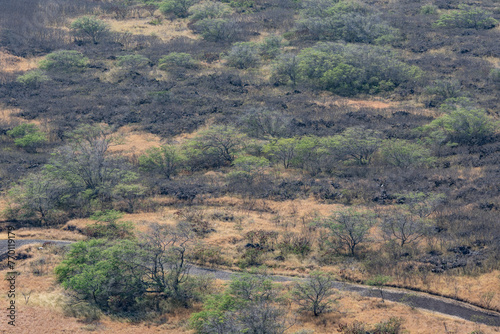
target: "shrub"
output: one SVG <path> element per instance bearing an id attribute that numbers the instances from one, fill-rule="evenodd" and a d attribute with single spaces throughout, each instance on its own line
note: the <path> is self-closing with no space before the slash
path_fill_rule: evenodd
<path id="1" fill-rule="evenodd" d="M 139 157 L 139 166 L 144 170 L 149 171 L 153 171 L 161 174 L 168 179 L 173 175 L 175 175 L 184 162 L 184 158 L 176 147 L 169 145 L 164 145 L 160 147 L 148 149 L 145 154 Z"/>
<path id="2" fill-rule="evenodd" d="M 109 31 L 109 27 L 104 21 L 100 20 L 95 17 L 91 16 L 84 16 L 79 18 L 72 22 L 71 28 L 75 37 L 86 39 L 90 39 L 96 45 Z"/>
<path id="3" fill-rule="evenodd" d="M 368 7 L 357 2 L 331 1 L 324 1 L 313 5 L 308 2 L 302 12 L 302 19 L 298 20 L 297 29 L 299 33 L 312 39 L 321 40 L 336 40 L 341 39 L 347 42 L 376 43 L 380 44 L 389 42 L 395 39 L 398 34 L 398 30 L 390 26 Z"/>
<path id="4" fill-rule="evenodd" d="M 23 148 L 29 152 L 36 152 L 36 149 L 41 146 L 47 142 L 47 138 L 45 134 L 39 130 L 35 124 L 24 123 L 16 127 L 9 131 L 7 131 L 7 135 L 11 136 L 14 140 L 15 145 Z"/>
<path id="5" fill-rule="evenodd" d="M 189 17 L 192 22 L 194 22 L 206 19 L 212 19 L 221 18 L 226 16 L 232 13 L 232 10 L 230 6 L 224 3 L 212 1 L 206 1 L 192 6 L 189 10 L 190 17 Z"/>
<path id="6" fill-rule="evenodd" d="M 255 67 L 258 63 L 260 59 L 258 52 L 258 48 L 256 44 L 251 42 L 240 42 L 233 45 L 226 59 L 229 66 L 235 67 L 241 69 L 246 69 L 251 67 Z"/>
<path id="7" fill-rule="evenodd" d="M 418 144 L 402 140 L 394 139 L 385 141 L 381 149 L 381 154 L 385 163 L 402 168 L 416 167 L 428 165 L 432 162 L 431 154 L 430 150 Z"/>
<path id="8" fill-rule="evenodd" d="M 74 72 L 83 70 L 88 64 L 88 59 L 84 55 L 79 52 L 71 50 L 62 50 L 53 52 L 47 55 L 44 60 L 40 61 L 39 66 L 41 69 L 56 72 Z"/>
<path id="9" fill-rule="evenodd" d="M 390 50 L 379 47 L 366 45 L 344 45 L 336 43 L 318 43 L 315 47 L 303 49 L 298 56 L 297 73 L 298 80 L 309 84 L 315 87 L 331 91 L 340 95 L 354 95 L 361 92 L 372 93 L 377 93 L 381 91 L 388 91 L 405 82 L 418 82 L 423 72 L 417 66 L 410 66 L 398 60 Z"/>
<path id="10" fill-rule="evenodd" d="M 489 74 L 489 78 L 495 85 L 500 86 L 500 69 L 498 68 L 494 68 L 496 69 L 492 69 Z"/>
<path id="11" fill-rule="evenodd" d="M 282 45 L 282 37 L 273 35 L 265 38 L 263 43 L 259 46 L 261 56 L 267 59 L 272 59 L 279 55 L 281 51 L 280 49 Z"/>
<path id="12" fill-rule="evenodd" d="M 159 61 L 159 69 L 163 70 L 167 70 L 170 68 L 180 68 L 193 69 L 198 67 L 198 63 L 194 60 L 190 54 L 186 53 L 181 53 L 174 52 L 162 57 Z"/>
<path id="13" fill-rule="evenodd" d="M 202 35 L 202 36 L 206 41 L 215 42 L 230 42 L 235 39 L 238 33 L 238 29 L 234 21 L 226 19 L 220 18 L 214 19 L 204 19 L 197 22 L 193 25 L 194 31 Z"/>
<path id="14" fill-rule="evenodd" d="M 127 55 L 123 56 L 118 56 L 117 59 L 116 64 L 117 66 L 135 70 L 137 69 L 141 69 L 146 68 L 149 64 L 150 66 L 150 61 L 147 57 L 140 55 Z"/>
<path id="15" fill-rule="evenodd" d="M 490 29 L 495 27 L 499 22 L 493 18 L 489 12 L 480 8 L 468 6 L 464 4 L 458 6 L 459 9 L 443 15 L 435 22 L 435 26 L 439 27 L 450 28 L 461 28 L 484 29 Z"/>
<path id="16" fill-rule="evenodd" d="M 494 121 L 491 117 L 486 114 L 485 110 L 476 108 L 466 107 L 456 107 L 444 115 L 436 119 L 426 126 L 422 127 L 423 130 L 429 132 L 431 136 L 444 136 L 447 142 L 469 145 L 480 145 L 488 142 L 492 137 L 498 128 L 498 123 Z"/>
<path id="17" fill-rule="evenodd" d="M 19 76 L 16 80 L 18 82 L 32 89 L 37 88 L 44 82 L 50 80 L 49 77 L 39 70 L 31 70 L 33 71 L 29 71 L 24 74 Z"/>
<path id="18" fill-rule="evenodd" d="M 193 5 L 199 1 L 196 0 L 165 0 L 160 4 L 159 9 L 163 15 L 172 14 L 177 17 L 182 18 L 188 17 L 189 13 L 189 8 Z"/>
<path id="19" fill-rule="evenodd" d="M 437 14 L 438 8 L 438 7 L 432 4 L 425 4 L 427 5 L 423 5 L 420 9 L 420 14 L 427 15 L 432 15 Z"/>

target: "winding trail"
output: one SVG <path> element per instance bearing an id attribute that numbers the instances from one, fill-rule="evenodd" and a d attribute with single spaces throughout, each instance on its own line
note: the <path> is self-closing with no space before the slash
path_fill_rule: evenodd
<path id="1" fill-rule="evenodd" d="M 335 282 L 335 287 L 340 290 L 356 292 L 363 296 L 370 297 L 380 298 L 382 293 L 385 300 L 396 302 L 403 303 L 412 307 L 428 310 L 492 326 L 500 326 L 500 313 L 494 312 L 448 298 L 435 296 L 420 292 L 415 292 L 403 289 L 387 288 L 380 289 L 361 285 L 343 282 Z M 197 266 L 191 266 L 190 273 L 197 275 L 212 275 L 217 279 L 230 281 L 231 277 L 240 275 L 240 273 L 215 269 L 210 269 Z M 69 241 L 44 240 L 26 239 L 16 239 L 16 248 L 28 244 L 42 244 L 46 242 L 50 242 L 59 245 L 67 245 L 73 243 Z M 304 280 L 301 278 L 272 275 L 273 280 L 279 282 L 290 282 Z M 7 247 L 7 240 L 0 240 L 0 261 L 6 257 Z"/>

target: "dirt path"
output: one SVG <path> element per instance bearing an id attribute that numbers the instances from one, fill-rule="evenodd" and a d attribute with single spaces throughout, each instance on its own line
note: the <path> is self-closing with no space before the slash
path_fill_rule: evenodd
<path id="1" fill-rule="evenodd" d="M 500 326 L 500 314 L 476 307 L 467 303 L 459 302 L 449 298 L 438 297 L 423 293 L 418 293 L 402 289 L 385 288 L 381 289 L 343 282 L 336 282 L 336 288 L 343 291 L 352 291 L 368 297 L 381 298 L 381 292 L 385 300 L 407 304 L 412 307 L 424 309 L 484 324 L 491 326 Z M 232 276 L 240 273 L 192 266 L 189 272 L 196 275 L 212 275 L 217 279 L 226 280 L 230 280 Z M 66 245 L 72 243 L 68 241 L 40 240 L 27 239 L 23 240 L 16 240 L 16 248 L 28 244 L 34 244 L 48 242 L 52 242 L 59 245 Z M 272 276 L 274 281 L 281 282 L 289 282 L 302 280 L 302 278 L 298 278 L 282 276 Z M 7 240 L 0 240 L 0 259 L 6 258 L 7 248 Z"/>

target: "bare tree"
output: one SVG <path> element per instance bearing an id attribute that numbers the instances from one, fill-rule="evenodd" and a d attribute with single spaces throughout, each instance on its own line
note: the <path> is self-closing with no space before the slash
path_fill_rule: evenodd
<path id="1" fill-rule="evenodd" d="M 300 307 L 304 311 L 312 311 L 315 317 L 323 313 L 329 311 L 331 308 L 331 304 L 335 302 L 336 299 L 329 298 L 338 292 L 334 289 L 335 278 L 330 274 L 316 271 L 311 273 L 308 279 L 302 283 L 296 283 L 293 291 L 292 292 L 292 298 Z"/>

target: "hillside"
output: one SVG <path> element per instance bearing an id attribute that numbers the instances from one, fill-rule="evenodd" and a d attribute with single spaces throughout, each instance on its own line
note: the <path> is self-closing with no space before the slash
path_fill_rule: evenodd
<path id="1" fill-rule="evenodd" d="M 17 317 L 21 334 L 47 327 L 47 333 L 90 331 L 128 333 L 333 333 L 436 333 L 495 333 L 498 327 L 448 317 L 331 288 L 334 279 L 366 285 L 396 287 L 454 299 L 494 312 L 500 312 L 500 93 L 500 5 L 499 1 L 321 0 L 79 0 L 3 0 L 0 12 L 0 194 L 2 240 L 15 230 L 16 238 L 81 241 L 70 248 L 24 246 L 16 250 L 15 268 L 9 268 L 9 259 L 2 261 L 2 271 L 18 270 Z M 188 274 L 187 263 L 255 274 L 228 282 Z M 307 283 L 271 284 L 265 273 L 308 278 Z M 317 283 L 323 294 L 317 303 L 307 301 Z M 0 298 L 6 306 L 12 298 L 5 293 Z M 7 321 L 0 328 L 9 332 Z"/>

